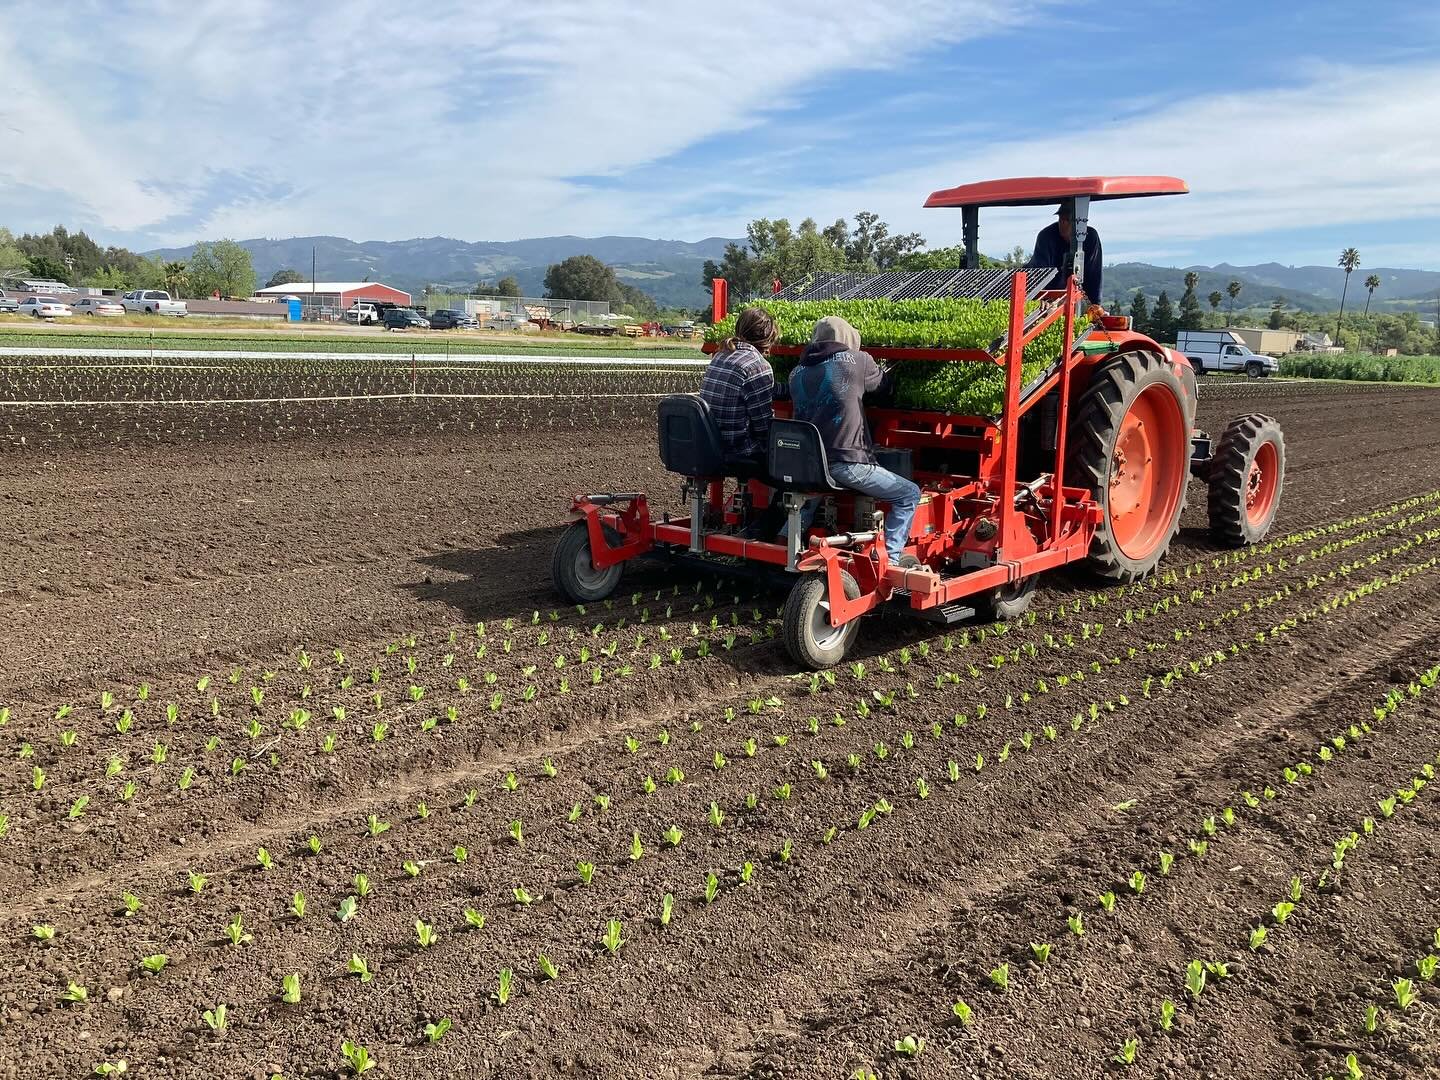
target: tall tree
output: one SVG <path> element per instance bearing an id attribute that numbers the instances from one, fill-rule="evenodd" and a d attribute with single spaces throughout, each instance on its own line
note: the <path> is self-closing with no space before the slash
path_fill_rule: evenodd
<path id="1" fill-rule="evenodd" d="M 1178 329 L 1197 330 L 1204 325 L 1204 316 L 1195 290 L 1199 280 L 1198 273 L 1191 271 L 1184 276 L 1185 289 L 1179 306 Z"/>
<path id="2" fill-rule="evenodd" d="M 1233 322 L 1233 317 L 1234 303 L 1239 296 L 1242 290 L 1242 283 L 1237 280 L 1231 280 L 1225 289 L 1229 299 L 1229 304 L 1227 308 L 1227 322 Z"/>
<path id="3" fill-rule="evenodd" d="M 1149 333 L 1151 325 L 1147 302 L 1143 292 L 1137 289 L 1134 294 L 1129 311 L 1132 329 L 1141 334 Z"/>
<path id="4" fill-rule="evenodd" d="M 1268 324 L 1269 329 L 1280 329 L 1284 328 L 1286 302 L 1283 297 L 1277 296 L 1272 301 Z"/>
<path id="5" fill-rule="evenodd" d="M 619 283 L 612 268 L 590 255 L 576 255 L 549 266 L 544 279 L 547 298 L 585 300 L 607 302 L 618 302 L 621 298 Z"/>
<path id="6" fill-rule="evenodd" d="M 1174 340 L 1178 320 L 1167 291 L 1162 290 L 1157 300 L 1151 315 L 1150 335 L 1162 343 Z"/>
<path id="7" fill-rule="evenodd" d="M 300 283 L 307 280 L 300 272 L 292 268 L 283 268 L 275 272 L 265 283 L 265 288 Z"/>
<path id="8" fill-rule="evenodd" d="M 1346 297 L 1348 290 L 1348 279 L 1352 272 L 1360 266 L 1360 257 L 1357 249 L 1353 247 L 1348 247 L 1342 251 L 1337 264 L 1345 271 L 1344 284 L 1342 288 L 1342 297 L 1337 321 L 1335 339 L 1338 344 L 1340 338 L 1340 333 Z"/>
<path id="9" fill-rule="evenodd" d="M 1222 293 L 1218 290 L 1208 293 L 1207 299 L 1213 315 L 1218 313 L 1218 309 L 1224 298 Z"/>
<path id="10" fill-rule="evenodd" d="M 188 278 L 187 264 L 183 261 L 168 261 L 160 264 L 160 282 L 164 289 L 169 292 L 172 297 L 178 297 L 184 294 L 187 288 Z"/>
<path id="11" fill-rule="evenodd" d="M 257 282 L 250 251 L 231 239 L 222 239 L 212 242 L 198 242 L 188 262 L 187 273 L 189 289 L 192 295 L 203 297 L 217 292 L 226 297 L 247 297 L 253 294 Z"/>
<path id="12" fill-rule="evenodd" d="M 45 254 L 28 255 L 28 275 L 34 277 L 68 284 L 68 273 L 67 268 L 63 262 Z"/>
<path id="13" fill-rule="evenodd" d="M 1378 275 L 1374 274 L 1369 274 L 1363 283 L 1367 291 L 1367 296 L 1364 316 L 1368 319 L 1368 311 L 1374 291 L 1380 287 L 1382 283 Z"/>
<path id="14" fill-rule="evenodd" d="M 28 261 L 25 252 L 17 245 L 13 236 L 6 228 L 0 226 L 0 279 L 20 276 L 28 273 Z"/>
<path id="15" fill-rule="evenodd" d="M 502 297 L 519 298 L 524 294 L 517 279 L 513 276 L 505 276 L 499 280 L 495 287 L 497 295 Z"/>

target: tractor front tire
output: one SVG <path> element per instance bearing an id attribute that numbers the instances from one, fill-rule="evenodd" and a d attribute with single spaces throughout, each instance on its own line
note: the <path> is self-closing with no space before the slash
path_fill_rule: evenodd
<path id="1" fill-rule="evenodd" d="M 1166 552 L 1179 527 L 1189 475 L 1191 414 L 1181 376 L 1168 358 L 1148 350 L 1126 353 L 1097 368 L 1076 406 L 1067 439 L 1067 478 L 1070 485 L 1087 488 L 1104 513 L 1091 541 L 1087 566 L 1100 578 L 1120 582 L 1136 581 L 1151 572 Z"/>
<path id="2" fill-rule="evenodd" d="M 1265 537 L 1273 521 L 1283 489 L 1285 462 L 1285 443 L 1278 421 L 1261 414 L 1252 414 L 1232 420 L 1219 440 L 1210 463 L 1208 505 L 1211 533 L 1217 542 L 1234 548 L 1257 543 Z"/>
<path id="3" fill-rule="evenodd" d="M 839 627 L 830 626 L 827 580 L 824 573 L 810 573 L 802 576 L 791 589 L 782 612 L 782 635 L 787 651 L 794 662 L 807 669 L 816 670 L 832 667 L 842 662 L 858 633 L 860 620 L 856 618 Z M 840 571 L 846 599 L 856 599 L 859 595 L 859 586 L 848 572 Z"/>
<path id="4" fill-rule="evenodd" d="M 593 565 L 589 533 L 586 520 L 576 520 L 564 531 L 555 546 L 552 558 L 552 581 L 557 592 L 572 604 L 587 604 L 607 599 L 614 591 L 623 573 L 623 563 L 617 563 L 601 570 Z M 620 537 L 612 528 L 604 527 L 606 542 L 619 545 Z"/>
<path id="5" fill-rule="evenodd" d="M 1009 622 L 1021 617 L 1029 610 L 1036 591 L 1037 577 L 1032 575 L 1017 582 L 995 589 L 976 597 L 975 606 L 978 620 L 988 622 Z"/>

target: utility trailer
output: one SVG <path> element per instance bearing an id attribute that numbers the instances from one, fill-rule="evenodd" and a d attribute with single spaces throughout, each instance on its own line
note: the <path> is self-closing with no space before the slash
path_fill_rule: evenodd
<path id="1" fill-rule="evenodd" d="M 1177 533 L 1191 475 L 1208 484 L 1210 531 L 1225 546 L 1257 542 L 1269 531 L 1283 488 L 1284 438 L 1275 420 L 1257 413 L 1232 420 L 1216 444 L 1194 426 L 1198 381 L 1186 356 L 1134 331 L 1128 318 L 1091 309 L 1084 331 L 1083 255 L 1072 241 L 1066 270 L 982 270 L 978 264 L 978 213 L 981 207 L 1065 205 L 1071 210 L 1072 236 L 1084 237 L 1092 201 L 1186 193 L 1185 182 L 1169 177 L 1038 177 L 984 182 L 933 192 L 925 206 L 961 209 L 966 265 L 955 270 L 826 275 L 786 289 L 781 299 L 899 299 L 933 297 L 1009 298 L 1008 333 L 989 349 L 865 347 L 877 360 L 896 365 L 920 361 L 999 365 L 1004 371 L 1003 407 L 994 417 L 867 404 L 866 414 L 881 463 L 908 468 L 922 495 L 904 552 L 919 559 L 918 569 L 893 565 L 883 542 L 883 504 L 839 487 L 830 476 L 817 429 L 788 416 L 788 402 L 776 402 L 766 475 L 742 477 L 727 497 L 725 480 L 736 476 L 723 460 L 715 427 L 698 395 L 672 395 L 659 403 L 659 450 L 667 469 L 682 476 L 689 516 L 653 518 L 644 492 L 578 495 L 571 503 L 573 523 L 556 544 L 551 571 L 557 590 L 574 604 L 601 600 L 615 591 L 626 561 L 655 556 L 730 574 L 775 574 L 791 584 L 782 619 L 785 646 L 796 663 L 809 668 L 832 666 L 845 657 L 866 614 L 894 607 L 935 623 L 1015 618 L 1029 607 L 1039 573 L 1077 562 L 1110 581 L 1133 581 L 1153 571 Z M 1064 348 L 1037 378 L 1022 386 L 1023 349 L 1055 323 L 1063 323 Z M 774 496 L 783 499 L 787 522 L 785 542 L 761 542 L 741 535 L 757 508 Z M 813 498 L 823 507 L 808 530 L 802 530 L 802 507 Z M 727 315 L 726 282 L 715 281 L 716 321 Z M 772 354 L 798 353 L 800 348 L 780 346 Z"/>

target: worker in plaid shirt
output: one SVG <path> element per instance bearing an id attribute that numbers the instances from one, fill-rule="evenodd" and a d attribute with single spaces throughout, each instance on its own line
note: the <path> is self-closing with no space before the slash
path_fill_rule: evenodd
<path id="1" fill-rule="evenodd" d="M 778 336 L 772 317 L 762 309 L 751 306 L 739 314 L 734 333 L 713 356 L 703 378 L 700 394 L 715 422 L 726 463 L 741 480 L 765 476 L 775 383 L 773 371 L 765 355 Z M 772 502 L 745 534 L 761 539 L 772 539 L 784 521 L 783 509 L 772 493 Z"/>

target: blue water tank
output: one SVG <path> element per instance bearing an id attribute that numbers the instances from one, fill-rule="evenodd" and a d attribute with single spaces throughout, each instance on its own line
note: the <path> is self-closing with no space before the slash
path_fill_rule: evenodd
<path id="1" fill-rule="evenodd" d="M 288 310 L 288 321 L 295 322 L 301 321 L 302 317 L 302 301 L 298 298 L 291 297 L 287 300 Z"/>

